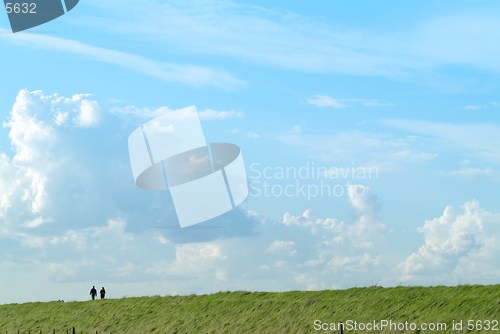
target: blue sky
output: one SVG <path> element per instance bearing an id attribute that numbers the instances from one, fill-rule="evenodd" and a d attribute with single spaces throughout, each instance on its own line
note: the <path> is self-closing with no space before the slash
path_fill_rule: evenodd
<path id="1" fill-rule="evenodd" d="M 500 7 L 496 1 L 448 1 L 408 4 L 395 1 L 377 2 L 301 1 L 250 2 L 210 1 L 177 2 L 88 0 L 56 20 L 21 33 L 11 34 L 7 15 L 0 15 L 0 108 L 3 125 L 0 132 L 0 303 L 55 300 L 85 300 L 92 285 L 105 286 L 110 297 L 217 292 L 234 289 L 271 291 L 343 288 L 374 285 L 452 285 L 462 283 L 498 284 L 500 251 L 500 64 Z M 197 227 L 181 230 L 169 192 L 143 191 L 134 185 L 126 141 L 132 131 L 155 116 L 193 105 L 198 109 L 207 142 L 231 142 L 241 147 L 252 194 L 238 208 Z M 306 187 L 337 186 L 337 195 L 264 195 L 264 182 L 275 189 Z M 308 167 L 330 169 L 329 175 L 307 179 L 275 177 L 279 169 Z M 334 177 L 332 170 L 373 167 L 379 172 L 376 178 Z M 270 178 L 257 177 L 266 167 Z"/>

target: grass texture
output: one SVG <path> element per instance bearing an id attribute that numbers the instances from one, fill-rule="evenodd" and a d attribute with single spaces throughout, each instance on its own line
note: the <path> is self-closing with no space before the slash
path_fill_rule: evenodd
<path id="1" fill-rule="evenodd" d="M 403 287 L 387 288 L 377 287 L 316 291 L 294 291 L 278 293 L 237 291 L 203 295 L 142 297 L 78 302 L 46 302 L 0 305 L 0 333 L 43 333 L 65 333 L 74 326 L 77 333 L 138 333 L 328 333 L 339 333 L 338 330 L 315 330 L 313 321 L 318 320 L 327 323 L 337 323 L 341 321 L 371 322 L 385 320 L 396 322 L 431 323 L 447 323 L 447 330 L 432 332 L 467 333 L 467 320 L 500 321 L 500 285 L 481 286 L 477 285 L 463 285 L 455 287 Z M 404 331 L 386 329 L 379 331 L 359 331 L 359 333 L 382 332 L 429 333 L 433 331 L 413 330 Z M 463 330 L 452 330 L 452 323 L 463 320 Z M 500 333 L 500 324 L 496 331 L 480 330 L 484 333 Z M 344 333 L 354 333 L 358 331 L 344 329 Z"/>

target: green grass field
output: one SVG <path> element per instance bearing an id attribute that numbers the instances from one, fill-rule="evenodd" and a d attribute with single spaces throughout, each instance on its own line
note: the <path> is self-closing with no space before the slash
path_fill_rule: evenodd
<path id="1" fill-rule="evenodd" d="M 495 321 L 500 321 L 500 285 L 480 286 L 463 286 L 453 287 L 407 287 L 385 288 L 377 287 L 307 292 L 297 291 L 279 293 L 261 292 L 222 292 L 217 294 L 162 297 L 144 297 L 78 302 L 57 302 L 0 305 L 0 333 L 41 333 L 65 332 L 75 326 L 77 333 L 163 333 L 330 333 L 339 331 L 315 330 L 314 321 L 319 320 L 325 323 L 336 323 L 350 320 L 363 323 L 385 320 L 397 323 L 415 323 L 418 327 L 423 323 L 447 323 L 447 331 L 434 331 L 456 333 L 467 332 L 467 322 L 472 319 L 475 327 L 482 320 L 483 333 L 500 333 L 500 324 L 494 332 Z M 452 324 L 462 320 L 463 330 L 452 330 Z M 398 330 L 390 330 L 388 326 L 381 330 L 358 332 L 407 332 Z M 423 333 L 431 331 L 409 329 L 408 332 Z M 344 329 L 345 334 L 358 331 Z"/>

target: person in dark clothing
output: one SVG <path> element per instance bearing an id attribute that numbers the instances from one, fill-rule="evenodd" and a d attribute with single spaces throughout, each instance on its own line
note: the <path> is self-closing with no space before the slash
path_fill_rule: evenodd
<path id="1" fill-rule="evenodd" d="M 101 288 L 100 293 L 101 299 L 104 299 L 105 298 L 105 294 L 106 292 L 103 286 L 102 289 Z"/>
<path id="2" fill-rule="evenodd" d="M 91 297 L 92 295 L 92 300 L 95 300 L 95 298 L 97 294 L 97 289 L 96 291 L 95 287 L 94 285 L 90 292 Z"/>

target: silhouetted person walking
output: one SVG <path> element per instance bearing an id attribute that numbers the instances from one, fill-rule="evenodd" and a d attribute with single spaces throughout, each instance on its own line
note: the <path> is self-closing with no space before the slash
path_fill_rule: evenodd
<path id="1" fill-rule="evenodd" d="M 104 299 L 105 298 L 105 294 L 106 292 L 103 286 L 102 289 L 101 288 L 100 293 L 101 299 Z"/>
<path id="2" fill-rule="evenodd" d="M 95 286 L 93 286 L 93 287 L 90 291 L 90 295 L 92 296 L 92 300 L 95 300 L 95 298 L 97 294 L 97 289 L 96 291 Z"/>

